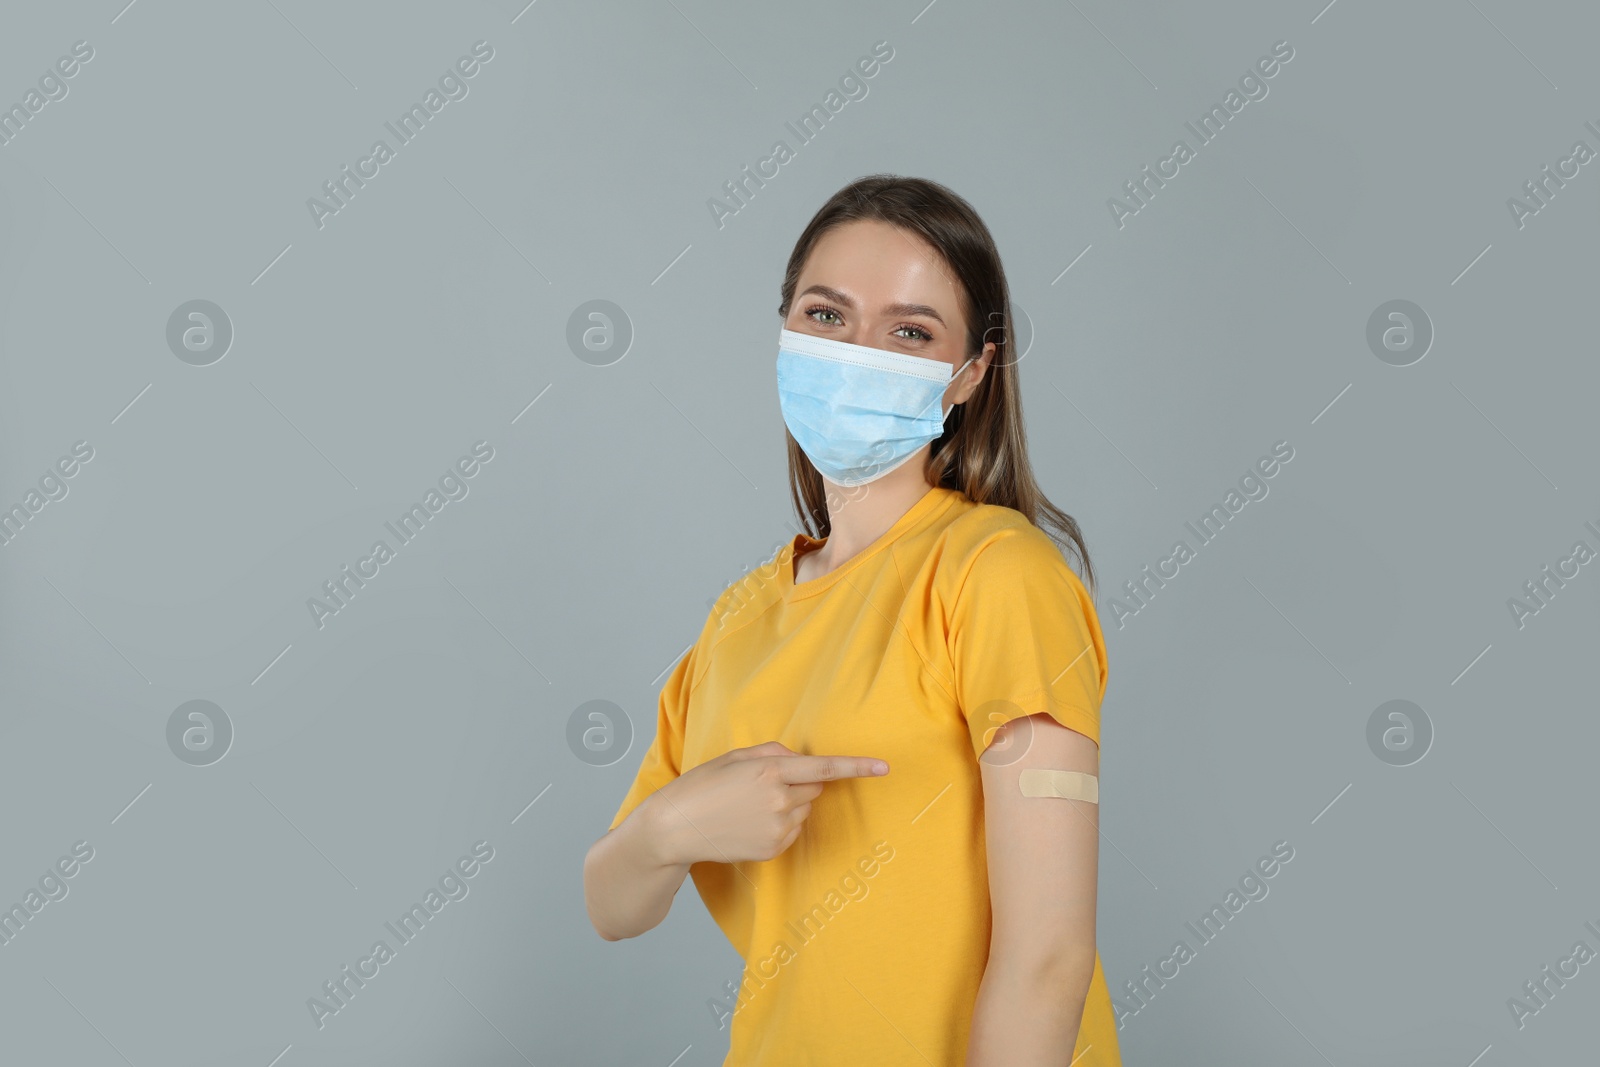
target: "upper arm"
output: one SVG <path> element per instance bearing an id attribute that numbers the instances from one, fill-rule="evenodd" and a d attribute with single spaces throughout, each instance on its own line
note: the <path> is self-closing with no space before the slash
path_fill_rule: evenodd
<path id="1" fill-rule="evenodd" d="M 1042 532 L 1030 527 L 1006 529 L 985 543 L 964 566 L 949 617 L 949 651 L 954 670 L 954 693 L 968 728 L 976 759 L 992 747 L 1001 726 L 1018 717 L 1040 713 L 1098 744 L 1100 709 L 1108 677 L 1105 645 L 1092 599 L 1061 553 Z"/>
<path id="2" fill-rule="evenodd" d="M 1092 950 L 1095 940 L 1098 838 L 1098 805 L 1085 801 L 1022 795 L 1018 779 L 1024 769 L 1079 771 L 1098 776 L 1098 746 L 1090 737 L 1060 724 L 1047 714 L 1039 713 L 1011 719 L 996 731 L 994 744 L 979 761 L 985 805 L 985 830 L 993 927 L 990 954 L 1032 966 L 1049 967 L 1073 949 Z"/>
<path id="3" fill-rule="evenodd" d="M 643 755 L 633 780 L 610 824 L 609 830 L 615 830 L 650 795 L 682 773 L 683 746 L 688 706 L 692 692 L 692 682 L 699 656 L 696 644 L 676 665 L 658 695 L 655 736 Z M 604 729 L 608 724 L 598 723 L 590 729 Z"/>
<path id="4" fill-rule="evenodd" d="M 991 951 L 1036 970 L 1067 960 L 1077 965 L 1094 945 L 1098 842 L 1098 805 L 1055 797 L 1024 797 L 1018 784 L 1023 770 L 1066 770 L 1098 775 L 1100 710 L 1108 674 L 1104 643 L 1091 597 L 1051 540 L 1032 527 L 1002 530 L 983 545 L 967 563 L 950 613 L 950 646 L 956 681 L 955 689 L 979 765 L 985 805 L 985 830 L 993 925 Z"/>

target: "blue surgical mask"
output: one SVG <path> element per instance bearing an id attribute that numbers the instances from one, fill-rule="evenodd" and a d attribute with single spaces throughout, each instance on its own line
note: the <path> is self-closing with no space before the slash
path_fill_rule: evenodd
<path id="1" fill-rule="evenodd" d="M 943 392 L 972 358 L 955 371 L 944 361 L 848 343 L 782 329 L 777 362 L 777 381 L 782 416 L 792 436 L 819 472 L 833 483 L 849 488 L 871 482 L 895 470 L 944 432 Z"/>

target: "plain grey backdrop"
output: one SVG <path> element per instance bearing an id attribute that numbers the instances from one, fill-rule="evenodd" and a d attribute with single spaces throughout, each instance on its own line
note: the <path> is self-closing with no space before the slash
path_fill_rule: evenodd
<path id="1" fill-rule="evenodd" d="M 1099 941 L 1127 1063 L 1553 1065 L 1594 1058 L 1600 989 L 1600 868 L 1593 839 L 1600 533 L 1593 258 L 1600 199 L 1600 16 L 1579 2 L 888 3 L 348 4 L 104 2 L 6 7 L 0 41 L 0 509 L 1 1060 L 98 1065 L 721 1064 L 728 1042 L 714 1006 L 741 966 L 688 883 L 665 923 L 632 942 L 603 943 L 585 919 L 580 863 L 614 813 L 652 736 L 658 688 L 718 594 L 790 536 L 782 426 L 774 382 L 780 273 L 806 220 L 844 182 L 877 171 L 933 178 L 970 200 L 998 239 L 1028 346 L 1021 372 L 1032 457 L 1047 494 L 1085 527 L 1111 665 L 1104 719 Z M 1224 898 L 1279 841 L 1294 851 L 1256 899 Z M 394 954 L 341 1003 L 324 993 L 382 939 Z M 433 888 L 438 902 L 409 942 L 388 928 Z M 371 575 L 338 605 L 325 590 L 348 566 Z M 409 541 L 389 530 L 415 504 L 431 517 Z M 1282 441 L 1294 454 L 1267 479 L 1250 473 Z M 1205 543 L 1190 526 L 1216 506 L 1229 518 Z M 870 78 L 848 77 L 876 45 L 893 55 Z M 1217 904 L 1228 917 L 1209 941 L 1192 929 Z M 416 104 L 426 117 L 405 141 L 389 130 Z M 1193 557 L 1152 582 L 1181 539 Z"/>

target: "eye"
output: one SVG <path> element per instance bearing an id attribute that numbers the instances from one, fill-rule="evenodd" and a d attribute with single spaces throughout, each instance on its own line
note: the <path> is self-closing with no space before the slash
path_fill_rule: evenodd
<path id="1" fill-rule="evenodd" d="M 841 317 L 837 311 L 830 306 L 821 304 L 808 307 L 803 314 L 821 325 L 841 325 Z M 895 328 L 895 332 L 901 333 L 904 339 L 930 343 L 934 338 L 927 330 L 912 324 L 902 324 Z M 832 316 L 832 321 L 828 321 L 817 316 Z M 914 336 L 904 337 L 903 333 L 907 331 Z"/>
<path id="2" fill-rule="evenodd" d="M 833 309 L 825 305 L 815 305 L 805 310 L 804 314 L 809 317 L 821 313 L 834 316 L 836 320 L 839 314 Z M 833 325 L 839 324 L 836 322 L 820 324 Z M 821 321 L 813 318 L 813 321 Z"/>

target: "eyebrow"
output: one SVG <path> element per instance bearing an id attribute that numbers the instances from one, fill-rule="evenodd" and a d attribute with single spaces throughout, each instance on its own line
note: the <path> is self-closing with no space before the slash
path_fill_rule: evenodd
<path id="1" fill-rule="evenodd" d="M 941 326 L 948 327 L 944 320 L 935 309 L 926 305 L 903 303 L 887 304 L 884 310 L 892 315 L 905 316 L 918 316 L 930 318 L 938 322 Z M 814 293 L 853 310 L 857 306 L 853 300 L 843 293 L 825 285 L 814 284 L 799 295 L 803 297 Z"/>

